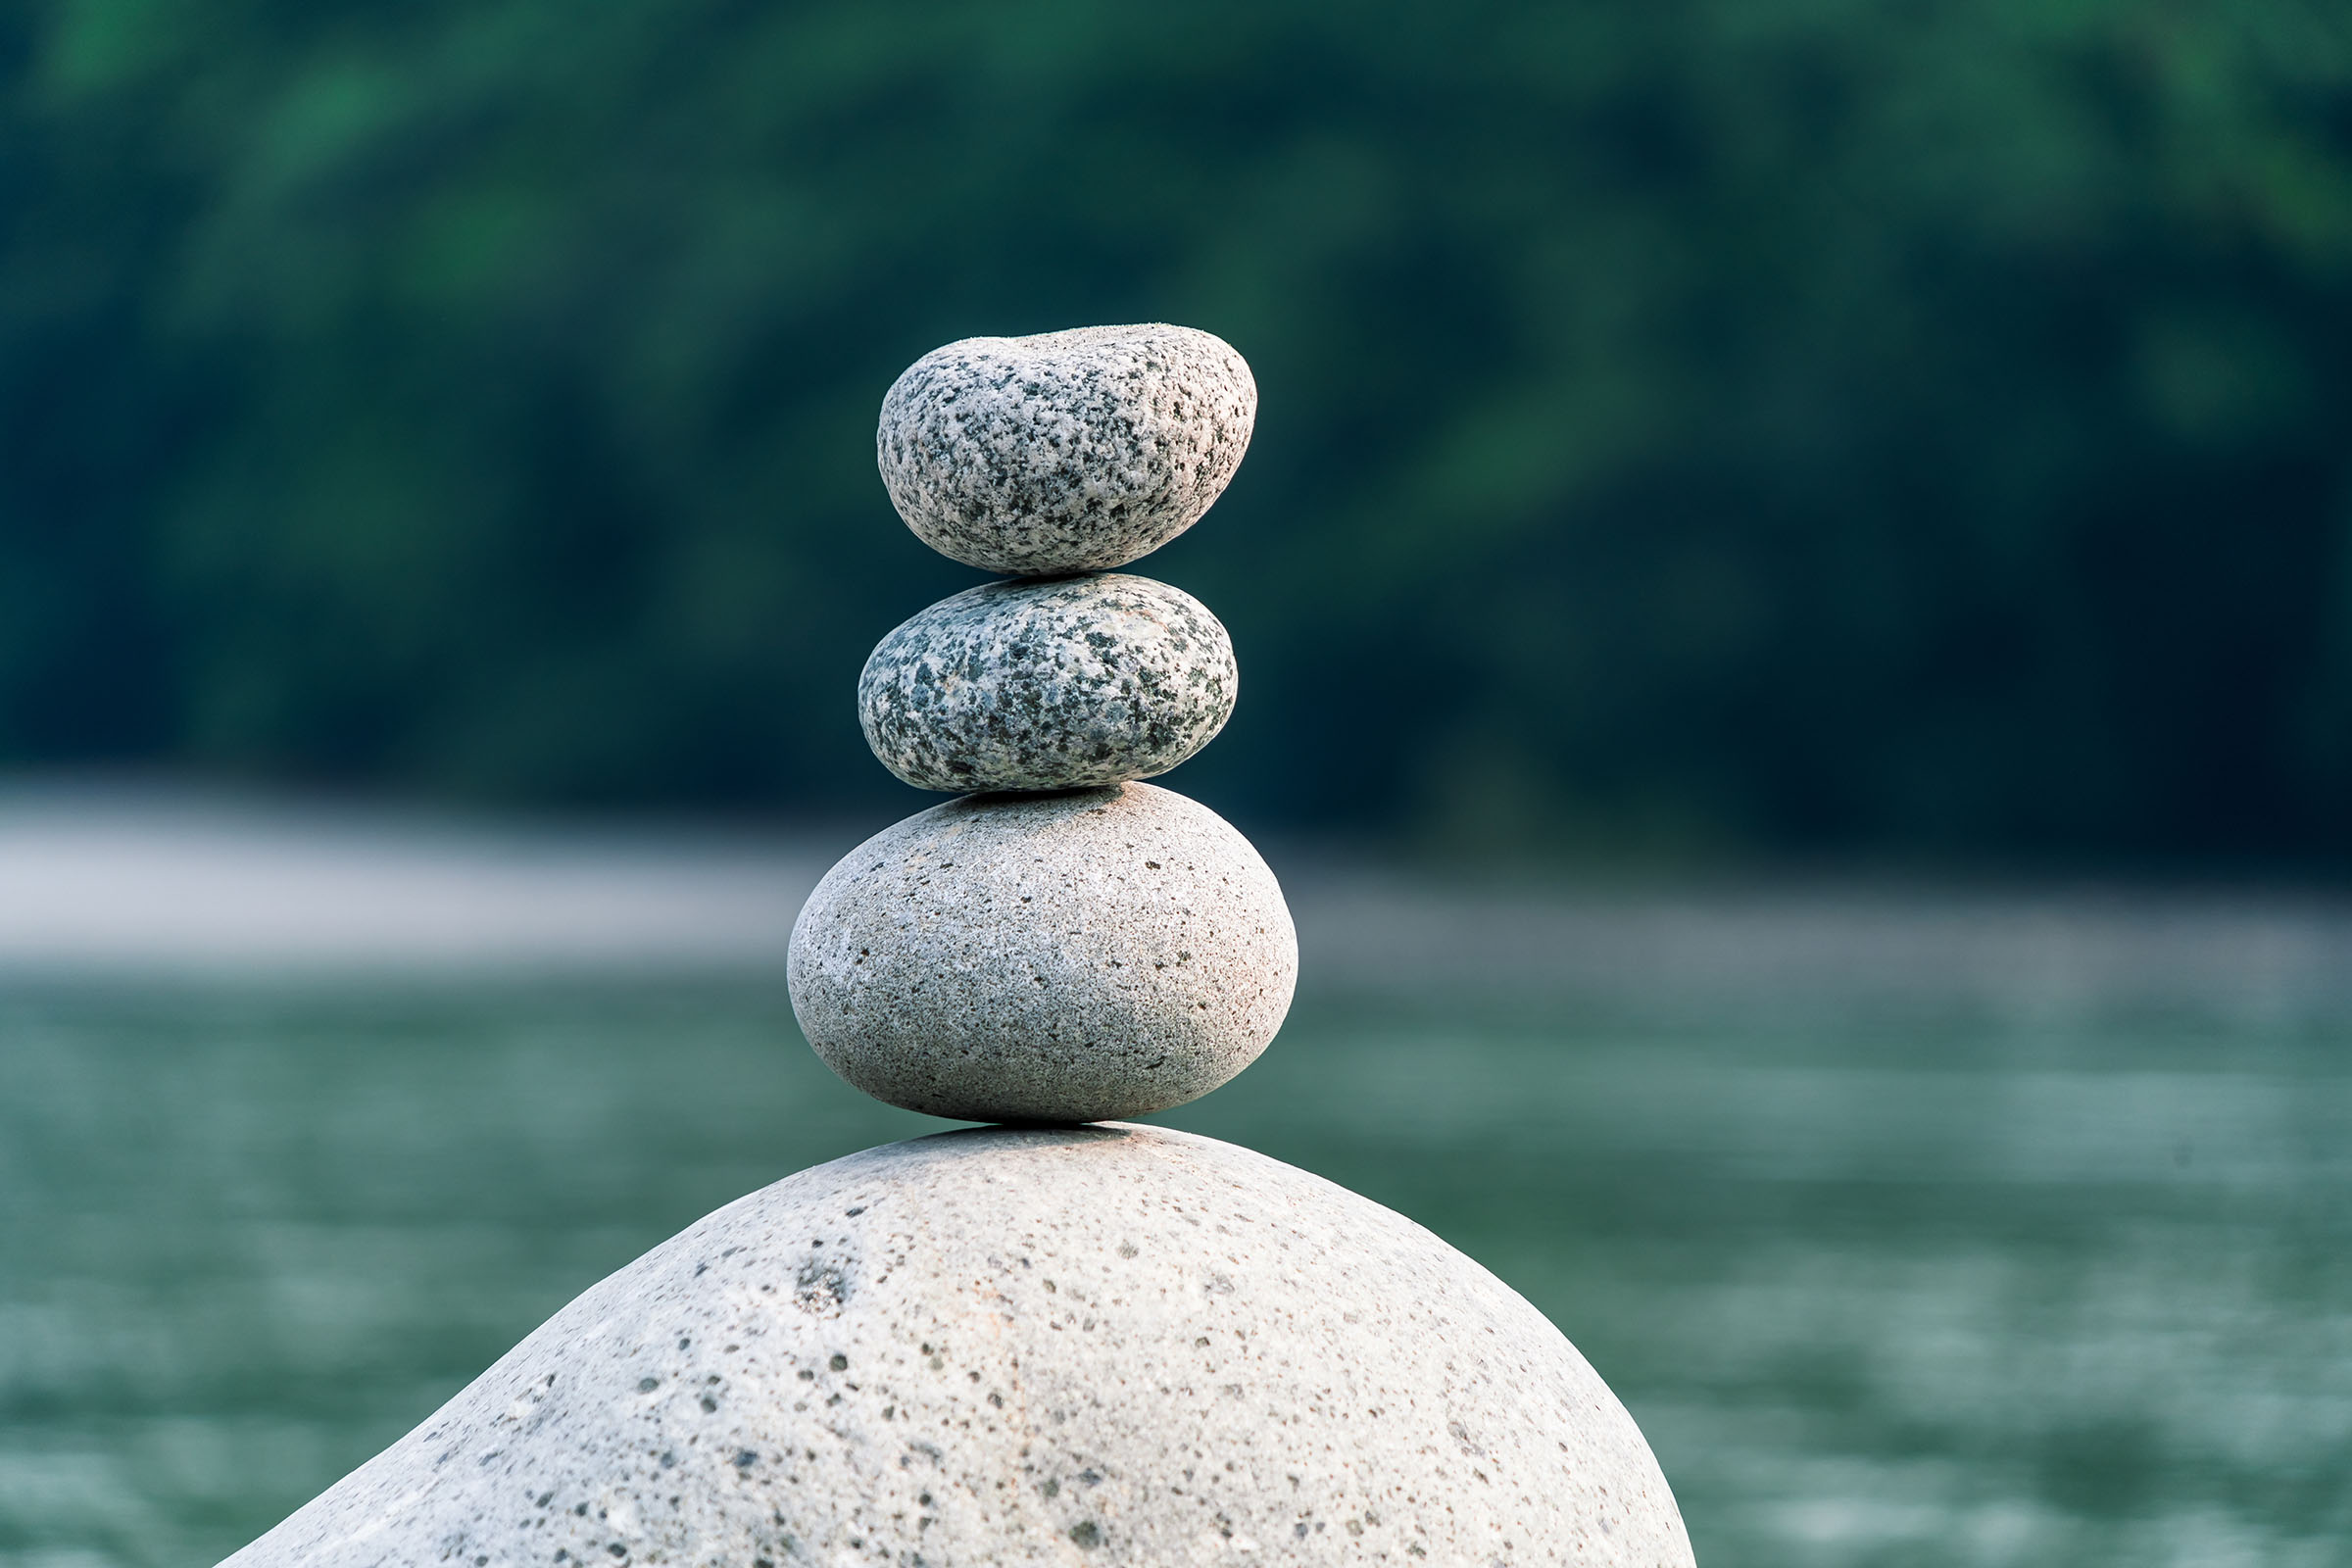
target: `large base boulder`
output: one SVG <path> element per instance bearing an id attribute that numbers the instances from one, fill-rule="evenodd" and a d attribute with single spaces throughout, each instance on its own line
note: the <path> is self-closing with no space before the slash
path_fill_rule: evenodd
<path id="1" fill-rule="evenodd" d="M 1540 1313 L 1475 1263 L 1408 1220 L 1334 1185 L 1246 1150 L 1168 1130 L 1116 1125 L 1056 1129 L 978 1129 L 880 1148 L 800 1173 L 724 1207 L 577 1298 L 414 1432 L 230 1560 L 234 1568 L 382 1568 L 425 1564 L 787 1568 L 792 1564 L 1301 1563 L 1690 1565 L 1691 1552 L 1669 1490 L 1634 1422 L 1570 1344 Z"/>

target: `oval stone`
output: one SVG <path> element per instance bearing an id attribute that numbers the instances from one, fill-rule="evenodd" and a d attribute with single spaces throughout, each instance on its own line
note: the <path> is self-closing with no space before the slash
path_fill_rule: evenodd
<path id="1" fill-rule="evenodd" d="M 947 803 L 885 829 L 837 863 L 808 898 L 794 928 L 786 969 L 793 1008 L 811 1047 L 845 1081 L 884 1102 L 935 1115 L 985 1121 L 1078 1122 L 1145 1113 L 1192 1101 L 1227 1081 L 1263 1052 L 1292 1002 L 1298 963 L 1295 930 L 1275 877 L 1245 838 L 1208 808 L 1165 789 L 1133 783 L 1105 789 L 1034 796 L 973 796 Z"/>
<path id="2" fill-rule="evenodd" d="M 958 792 L 1054 789 L 1103 785 L 1158 775 L 1186 760 L 1218 733 L 1234 709 L 1239 675 L 1227 631 L 1201 604 L 1177 589 L 1138 575 L 1106 574 L 1073 578 L 987 583 L 932 605 L 885 637 L 866 662 L 858 684 L 859 722 L 875 756 L 900 779 L 918 788 Z"/>
<path id="3" fill-rule="evenodd" d="M 878 466 L 896 510 L 919 538 L 954 559 L 986 570 L 1018 575 L 1047 575 L 1115 567 L 1155 550 L 1197 521 L 1224 490 L 1247 450 L 1256 411 L 1256 388 L 1245 360 L 1221 339 L 1197 329 L 1153 323 L 962 340 L 928 353 L 904 371 L 885 396 L 877 435 Z"/>
<path id="4" fill-rule="evenodd" d="M 235 1556 L 227 1568 L 414 1568 L 449 1564 L 1494 1564 L 1690 1568 L 1692 1553 L 1669 1487 L 1630 1415 L 1557 1328 L 1489 1272 L 1418 1225 L 1332 1183 L 1243 1149 L 1165 1129 L 1125 1126 L 1054 1130 L 974 1129 L 872 1150 L 796 1174 L 720 1209 L 581 1295 L 408 1436 Z"/>

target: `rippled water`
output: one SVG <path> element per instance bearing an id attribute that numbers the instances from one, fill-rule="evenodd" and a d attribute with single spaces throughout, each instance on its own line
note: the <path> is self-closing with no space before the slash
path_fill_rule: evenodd
<path id="1" fill-rule="evenodd" d="M 2352 1564 L 2352 1027 L 1792 1023 L 1736 1016 L 1670 1026 L 1482 1006 L 1365 1012 L 1304 1004 L 1273 1054 L 1231 1088 L 1166 1120 L 1261 1149 L 1401 1208 L 1484 1261 L 1558 1320 L 1624 1397 L 1652 1439 L 1708 1565 Z M 221 1556 L 399 1434 L 579 1289 L 723 1200 L 816 1160 L 939 1125 L 861 1101 L 808 1056 L 772 985 L 721 981 L 695 986 L 18 990 L 0 1007 L 0 1568 L 201 1565 Z"/>

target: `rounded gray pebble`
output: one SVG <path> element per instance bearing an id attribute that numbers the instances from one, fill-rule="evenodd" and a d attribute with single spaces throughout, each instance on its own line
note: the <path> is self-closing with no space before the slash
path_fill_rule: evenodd
<path id="1" fill-rule="evenodd" d="M 1257 389 L 1244 359 L 1221 339 L 1197 329 L 1152 323 L 1081 328 L 1023 337 L 974 337 L 932 351 L 903 372 L 884 399 L 876 441 L 880 472 L 898 513 L 921 539 L 951 558 L 992 572 L 1046 575 L 1111 568 L 1145 556 L 1194 524 L 1217 499 L 1243 459 L 1254 421 Z"/>
<path id="2" fill-rule="evenodd" d="M 1136 782 L 1105 789 L 1032 796 L 973 796 L 947 803 L 885 829 L 837 863 L 808 898 L 793 931 L 787 968 L 792 1006 L 811 1047 L 845 1081 L 885 1102 L 938 1116 L 986 1121 L 1078 1122 L 1147 1113 L 1188 1102 L 1223 1084 L 1256 1057 L 1278 1030 L 1292 1000 L 1298 961 L 1295 930 L 1275 877 L 1246 839 L 1209 809 L 1163 788 Z"/>
<path id="3" fill-rule="evenodd" d="M 1667 1484 L 1631 1417 L 1557 1328 L 1480 1266 L 1407 1219 L 1327 1182 L 1243 1149 L 1154 1127 L 967 1131 L 876 1149 L 799 1173 L 718 1210 L 580 1296 L 407 1437 L 236 1555 L 228 1568 L 438 1568 L 451 1564 L 1424 1564 L 1690 1568 L 1692 1552 Z"/>
<path id="4" fill-rule="evenodd" d="M 1054 789 L 1103 785 L 1158 775 L 1186 760 L 1218 733 L 1234 709 L 1239 676 L 1227 631 L 1203 606 L 1179 590 L 1139 575 L 1104 574 L 1044 581 L 995 582 L 968 590 L 927 608 L 885 637 L 866 662 L 858 686 L 860 725 L 876 757 L 901 780 L 920 788 L 957 792 Z"/>

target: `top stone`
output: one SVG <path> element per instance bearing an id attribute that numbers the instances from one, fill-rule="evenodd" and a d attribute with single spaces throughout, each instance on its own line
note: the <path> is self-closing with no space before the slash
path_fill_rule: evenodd
<path id="1" fill-rule="evenodd" d="M 921 357 L 897 379 L 884 399 L 877 436 L 878 466 L 895 507 L 915 534 L 948 557 L 985 570 L 1028 577 L 1103 570 L 1137 560 L 1183 532 L 1211 506 L 1242 463 L 1257 409 L 1255 383 L 1243 358 L 1220 338 L 1195 329 L 1156 323 L 1080 328 L 1016 338 L 979 337 L 953 343 Z"/>

